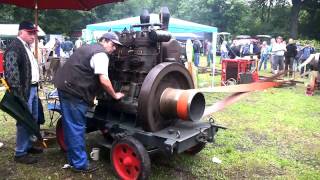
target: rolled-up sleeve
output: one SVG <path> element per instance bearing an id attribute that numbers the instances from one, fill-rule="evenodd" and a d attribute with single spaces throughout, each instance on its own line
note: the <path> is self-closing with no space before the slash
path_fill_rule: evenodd
<path id="1" fill-rule="evenodd" d="M 94 73 L 96 74 L 100 74 L 105 75 L 108 77 L 108 73 L 109 59 L 106 53 L 98 53 L 93 56 L 92 57 L 90 61 L 90 66 L 94 69 Z"/>

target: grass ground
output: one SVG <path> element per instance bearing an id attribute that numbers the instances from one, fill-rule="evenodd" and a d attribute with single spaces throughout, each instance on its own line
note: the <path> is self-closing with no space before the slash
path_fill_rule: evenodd
<path id="1" fill-rule="evenodd" d="M 320 179 L 320 92 L 318 91 L 313 97 L 304 96 L 304 83 L 295 86 L 269 89 L 262 92 L 255 92 L 233 105 L 213 115 L 217 123 L 226 126 L 229 130 L 221 130 L 216 134 L 216 143 L 207 145 L 205 149 L 195 156 L 188 156 L 183 154 L 169 158 L 165 157 L 154 157 L 152 161 L 152 172 L 151 179 L 307 179 Z M 66 163 L 65 157 L 56 144 L 51 145 L 40 158 L 40 163 L 32 166 L 18 164 L 14 163 L 13 158 L 15 143 L 15 121 L 7 115 L 0 111 L 0 140 L 6 144 L 0 150 L 0 179 L 116 179 L 111 167 L 107 149 L 103 151 L 98 165 L 100 169 L 92 174 L 78 174 L 60 168 Z M 206 95 L 207 106 L 228 95 L 216 93 Z M 89 138 L 87 147 L 89 152 L 91 148 L 96 146 L 95 141 L 97 134 L 92 134 Z M 200 82 L 211 82 L 211 76 L 207 73 L 199 76 Z M 214 156 L 223 161 L 219 164 L 211 161 Z M 215 79 L 215 83 L 219 84 L 219 75 Z M 267 71 L 262 75 L 270 75 Z M 202 64 L 205 60 L 201 59 Z"/>

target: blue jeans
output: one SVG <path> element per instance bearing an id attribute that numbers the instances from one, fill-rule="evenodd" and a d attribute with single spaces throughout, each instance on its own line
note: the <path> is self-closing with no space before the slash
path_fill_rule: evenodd
<path id="1" fill-rule="evenodd" d="M 201 53 L 194 53 L 194 64 L 197 68 L 199 66 L 200 54 Z"/>
<path id="2" fill-rule="evenodd" d="M 259 64 L 259 72 L 261 69 L 263 63 L 264 65 L 264 70 L 268 69 L 267 68 L 268 54 L 262 54 L 261 57 Z"/>
<path id="3" fill-rule="evenodd" d="M 230 58 L 228 56 L 228 52 L 221 52 L 221 58 L 224 59 Z"/>
<path id="4" fill-rule="evenodd" d="M 29 133 L 24 125 L 18 122 L 16 124 L 17 129 L 16 136 L 16 143 L 15 156 L 22 156 L 27 154 L 28 148 L 29 150 L 32 146 L 32 142 L 30 138 L 31 138 L 32 134 Z M 28 107 L 35 121 L 38 121 L 38 100 L 37 87 L 35 86 L 31 86 L 30 93 L 28 101 Z"/>
<path id="5" fill-rule="evenodd" d="M 64 140 L 66 144 L 67 148 L 67 155 L 68 161 L 70 165 L 77 169 L 86 169 L 88 165 L 88 161 L 87 156 L 85 149 L 86 145 L 85 146 L 85 141 L 86 119 L 85 114 L 88 109 L 88 104 L 81 99 L 72 96 L 64 92 L 58 90 L 58 91 L 63 118 L 62 124 L 64 133 Z"/>
<path id="6" fill-rule="evenodd" d="M 213 63 L 213 54 L 212 53 L 208 53 L 207 58 L 207 66 L 210 67 L 210 63 Z"/>
<path id="7" fill-rule="evenodd" d="M 220 58 L 220 64 L 221 64 L 223 59 L 228 59 L 229 57 L 228 56 L 228 52 L 225 52 L 221 51 Z"/>

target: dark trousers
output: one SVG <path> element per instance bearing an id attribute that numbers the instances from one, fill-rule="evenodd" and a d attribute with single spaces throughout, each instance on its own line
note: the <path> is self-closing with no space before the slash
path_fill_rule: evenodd
<path id="1" fill-rule="evenodd" d="M 273 70 L 277 70 L 279 67 L 279 70 L 283 70 L 284 66 L 284 61 L 283 56 L 274 55 L 273 58 L 272 67 L 273 65 Z"/>
<path id="2" fill-rule="evenodd" d="M 295 57 L 285 57 L 285 70 L 288 71 L 290 76 L 292 75 L 293 69 L 293 64 L 295 59 L 293 58 Z"/>

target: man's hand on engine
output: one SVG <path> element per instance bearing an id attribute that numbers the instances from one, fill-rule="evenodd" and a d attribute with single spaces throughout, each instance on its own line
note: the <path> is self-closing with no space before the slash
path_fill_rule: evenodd
<path id="1" fill-rule="evenodd" d="M 124 97 L 124 94 L 120 92 L 116 92 L 118 93 L 115 93 L 114 99 L 118 100 Z"/>

